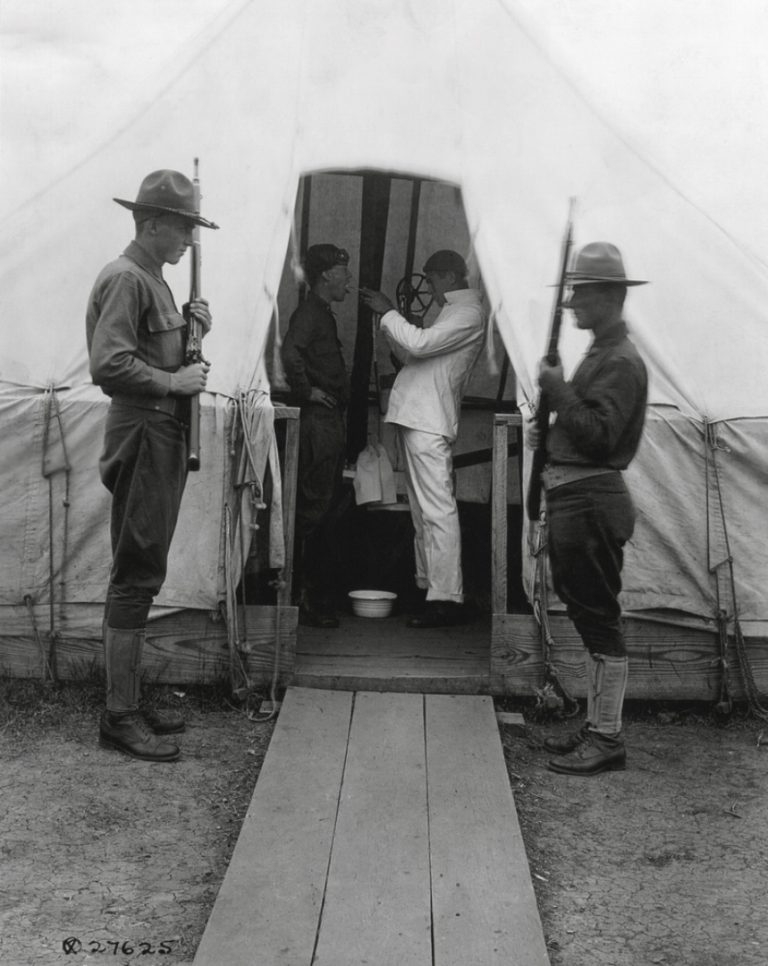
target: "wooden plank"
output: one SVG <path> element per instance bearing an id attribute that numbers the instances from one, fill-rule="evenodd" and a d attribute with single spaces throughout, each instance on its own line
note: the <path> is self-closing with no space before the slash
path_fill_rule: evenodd
<path id="1" fill-rule="evenodd" d="M 716 700 L 719 694 L 720 674 L 717 664 L 718 646 L 715 633 L 703 629 L 672 625 L 628 616 L 625 620 L 626 639 L 630 660 L 630 670 L 627 694 L 628 699 L 675 700 Z M 526 615 L 494 615 L 491 643 L 490 687 L 493 693 L 531 696 L 533 688 L 543 683 L 543 665 L 537 625 L 533 617 Z M 555 642 L 551 658 L 563 683 L 574 696 L 584 697 L 583 643 L 565 615 L 550 615 L 551 632 Z M 765 689 L 768 684 L 768 641 L 764 638 L 751 638 L 746 643 L 754 676 L 760 688 Z M 729 651 L 729 675 L 732 697 L 739 699 L 744 697 L 743 683 L 733 647 Z"/>
<path id="2" fill-rule="evenodd" d="M 314 966 L 359 966 L 362 962 L 378 966 L 428 966 L 431 962 L 428 834 L 424 752 L 423 697 L 415 695 L 359 693 L 356 698 L 332 858 Z"/>
<path id="3" fill-rule="evenodd" d="M 494 966 L 550 966 L 523 842 L 505 765 L 491 697 L 426 696 L 426 737 L 434 943 L 434 966 Z"/>
<path id="4" fill-rule="evenodd" d="M 403 675 L 378 677 L 365 673 L 353 675 L 337 668 L 336 672 L 316 673 L 299 672 L 293 675 L 293 683 L 301 687 L 314 688 L 325 688 L 338 690 L 382 692 L 413 694 L 437 693 L 442 694 L 485 694 L 489 692 L 490 683 L 488 674 L 456 677 L 410 676 Z"/>
<path id="5" fill-rule="evenodd" d="M 287 692 L 259 779 L 229 866 L 193 963 L 198 966 L 310 966 L 319 922 L 343 774 L 352 704 L 352 695 L 290 688 Z"/>

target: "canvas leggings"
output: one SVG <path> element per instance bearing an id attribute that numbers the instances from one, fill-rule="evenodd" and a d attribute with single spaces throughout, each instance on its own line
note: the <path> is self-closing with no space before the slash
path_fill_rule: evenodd
<path id="1" fill-rule="evenodd" d="M 426 600 L 446 600 L 463 603 L 463 577 L 461 563 L 461 537 L 458 510 L 453 483 L 453 455 L 451 442 L 443 436 L 398 425 L 399 434 L 405 457 L 405 481 L 414 529 L 414 545 L 417 586 L 427 589 Z"/>
<path id="2" fill-rule="evenodd" d="M 144 627 L 153 600 L 161 588 L 166 576 L 168 554 L 176 525 L 187 473 L 186 460 L 187 443 L 184 425 L 170 415 L 112 403 L 107 419 L 103 452 L 99 464 L 101 480 L 112 495 L 111 528 L 112 564 L 105 608 L 105 624 L 116 629 L 135 629 Z"/>
<path id="3" fill-rule="evenodd" d="M 622 626 L 619 599 L 624 546 L 633 533 L 635 517 L 633 502 L 620 472 L 588 478 L 551 489 L 546 493 L 549 556 L 554 587 L 589 652 L 614 657 L 625 657 L 627 653 Z"/>

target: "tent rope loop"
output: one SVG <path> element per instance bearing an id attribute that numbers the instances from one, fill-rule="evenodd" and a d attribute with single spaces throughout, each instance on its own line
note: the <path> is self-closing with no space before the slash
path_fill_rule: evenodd
<path id="1" fill-rule="evenodd" d="M 534 616 L 539 627 L 544 671 L 544 682 L 541 688 L 533 688 L 537 701 L 537 711 L 543 716 L 553 713 L 558 713 L 566 717 L 575 716 L 579 710 L 579 703 L 571 694 L 561 681 L 552 658 L 552 652 L 556 643 L 552 634 L 548 613 L 547 534 L 546 514 L 542 510 L 537 527 L 536 543 L 533 553 L 535 560 L 530 597 L 532 601 Z"/>
<path id="2" fill-rule="evenodd" d="M 715 595 L 715 619 L 717 624 L 720 652 L 718 663 L 721 670 L 721 688 L 716 710 L 723 714 L 729 714 L 732 708 L 729 685 L 729 666 L 728 653 L 730 641 L 729 624 L 733 626 L 732 634 L 736 659 L 742 679 L 749 710 L 756 717 L 768 721 L 768 705 L 756 685 L 739 618 L 733 559 L 728 529 L 717 454 L 729 451 L 718 436 L 715 422 L 704 421 L 705 452 L 708 571 L 714 577 Z"/>
<path id="3" fill-rule="evenodd" d="M 30 620 L 33 636 L 38 646 L 40 652 L 42 669 L 42 674 L 43 682 L 51 681 L 55 680 L 53 672 L 40 634 L 35 615 L 34 608 L 34 600 L 31 594 L 24 594 L 24 601 Z"/>
<path id="4" fill-rule="evenodd" d="M 240 391 L 232 401 L 234 416 L 232 421 L 229 453 L 232 460 L 236 462 L 232 483 L 235 499 L 232 505 L 225 503 L 225 518 L 224 557 L 226 592 L 226 607 L 225 618 L 228 630 L 231 687 L 234 695 L 247 698 L 253 691 L 254 686 L 249 676 L 243 656 L 243 647 L 247 639 L 246 587 L 243 578 L 254 533 L 260 529 L 257 521 L 259 512 L 268 508 L 264 498 L 264 484 L 259 475 L 256 442 L 263 434 L 263 410 L 257 404 L 257 391 Z M 275 648 L 274 667 L 270 692 L 273 710 L 270 714 L 254 716 L 254 720 L 265 720 L 275 715 L 278 706 L 276 697 L 282 635 L 280 602 L 275 607 Z M 283 568 L 279 568 L 277 578 L 270 584 L 279 592 L 284 583 Z M 242 628 L 239 618 L 237 591 L 237 582 L 241 581 L 241 599 L 243 606 Z"/>
<path id="5" fill-rule="evenodd" d="M 56 645 L 58 638 L 55 610 L 57 596 L 56 586 L 55 548 L 54 544 L 55 522 L 54 476 L 63 471 L 64 479 L 61 561 L 58 573 L 59 599 L 66 602 L 66 564 L 68 557 L 68 544 L 71 466 L 59 400 L 54 383 L 49 383 L 43 394 L 43 428 L 41 474 L 48 482 L 48 532 L 49 544 L 48 550 L 49 578 L 49 628 L 50 650 L 47 666 L 53 681 L 56 676 Z M 59 453 L 55 453 L 51 430 L 54 424 L 58 432 Z"/>
<path id="6" fill-rule="evenodd" d="M 226 605 L 224 615 L 227 631 L 227 636 L 230 662 L 229 666 L 230 674 L 230 683 L 233 694 L 237 694 L 242 686 L 246 691 L 250 690 L 251 684 L 241 656 L 241 640 L 239 628 L 236 589 L 233 573 L 232 560 L 232 509 L 228 503 L 224 507 L 225 546 L 225 573 Z M 237 680 L 242 680 L 243 685 L 237 685 Z"/>

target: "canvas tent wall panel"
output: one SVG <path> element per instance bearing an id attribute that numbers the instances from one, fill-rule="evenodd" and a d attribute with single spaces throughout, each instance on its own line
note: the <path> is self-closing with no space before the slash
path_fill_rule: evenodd
<path id="1" fill-rule="evenodd" d="M 768 483 L 768 420 L 749 420 L 717 424 L 719 493 L 708 486 L 704 426 L 670 407 L 650 407 L 639 452 L 625 475 L 637 510 L 635 533 L 626 548 L 621 603 L 627 612 L 656 613 L 659 617 L 700 618 L 714 627 L 719 607 L 736 614 L 745 622 L 753 622 L 753 633 L 764 633 L 768 615 L 765 588 L 768 583 L 768 557 L 760 550 L 768 543 L 768 519 L 763 509 L 765 488 Z M 715 579 L 709 567 L 724 560 L 729 552 L 733 560 L 736 591 L 735 603 L 730 595 L 718 605 Z M 722 500 L 728 543 L 724 542 L 718 514 Z M 532 559 L 524 558 L 525 579 L 530 587 L 532 575 Z M 564 609 L 553 594 L 550 600 L 553 609 Z"/>
<path id="2" fill-rule="evenodd" d="M 715 424 L 719 491 L 713 485 L 712 474 L 707 475 L 705 426 L 665 408 L 650 411 L 641 449 L 626 475 L 638 508 L 638 525 L 626 556 L 625 603 L 630 610 L 669 608 L 714 619 L 720 607 L 749 621 L 768 620 L 765 589 L 768 584 L 768 558 L 762 549 L 768 544 L 768 519 L 763 509 L 768 479 L 768 420 L 743 420 Z M 710 569 L 731 555 L 733 562 L 737 601 L 729 596 L 718 605 L 715 579 Z M 720 504 L 726 525 L 724 535 L 720 514 Z"/>
<path id="3" fill-rule="evenodd" d="M 104 601 L 111 557 L 109 538 L 110 497 L 97 475 L 108 401 L 94 386 L 59 393 L 62 434 L 55 416 L 45 417 L 50 404 L 42 392 L 0 392 L 0 464 L 4 469 L 5 510 L 0 518 L 0 605 L 20 605 L 29 597 L 34 604 L 50 602 L 52 577 L 56 602 L 83 603 Z M 158 606 L 216 610 L 223 595 L 223 562 L 221 544 L 224 508 L 229 480 L 229 463 L 226 443 L 231 416 L 228 400 L 222 397 L 206 397 L 201 419 L 202 471 L 189 475 L 164 587 L 156 602 Z M 50 470 L 51 491 L 42 467 L 47 454 Z M 64 469 L 70 467 L 68 486 Z M 53 572 L 49 549 L 53 546 Z"/>

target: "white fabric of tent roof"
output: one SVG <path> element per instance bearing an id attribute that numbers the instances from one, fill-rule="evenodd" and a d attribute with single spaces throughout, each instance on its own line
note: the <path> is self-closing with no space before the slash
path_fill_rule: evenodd
<path id="1" fill-rule="evenodd" d="M 768 412 L 767 272 L 599 118 L 520 27 L 511 1 L 486 0 L 282 0 L 278 5 L 255 0 L 229 6 L 197 45 L 169 58 L 168 84 L 163 90 L 137 92 L 135 116 L 117 120 L 102 148 L 5 218 L 0 245 L 0 381 L 23 390 L 87 386 L 89 380 L 82 319 L 88 291 L 100 267 L 124 248 L 131 235 L 131 220 L 110 199 L 134 196 L 143 175 L 160 166 L 190 171 L 193 156 L 201 157 L 203 213 L 222 227 L 203 236 L 203 290 L 214 312 L 214 328 L 206 343 L 213 393 L 230 394 L 263 383 L 263 352 L 291 232 L 298 178 L 308 171 L 372 168 L 434 177 L 460 185 L 475 254 L 495 318 L 518 378 L 522 404 L 535 399 L 535 370 L 546 339 L 559 248 L 570 198 L 576 198 L 576 243 L 606 239 L 622 248 L 630 275 L 651 281 L 630 294 L 627 319 L 652 372 L 648 445 L 631 475 L 650 502 L 640 507 L 653 524 L 641 553 L 630 553 L 627 594 L 643 607 L 670 606 L 659 571 L 689 538 L 688 523 L 706 533 L 699 498 L 677 520 L 683 530 L 666 524 L 682 479 L 691 494 L 701 487 L 705 423 L 725 423 L 734 482 L 725 498 L 739 552 L 742 616 L 768 618 L 763 588 L 768 582 L 762 548 L 768 539 L 758 489 L 768 477 L 764 445 Z M 682 560 L 680 573 L 690 571 L 681 603 L 694 613 L 711 614 L 706 561 Z M 587 347 L 583 335 L 568 327 L 561 347 L 568 370 Z M 184 267 L 167 275 L 183 301 Z M 649 578 L 638 593 L 634 573 Z M 668 477 L 669 492 L 659 493 L 659 481 Z"/>

